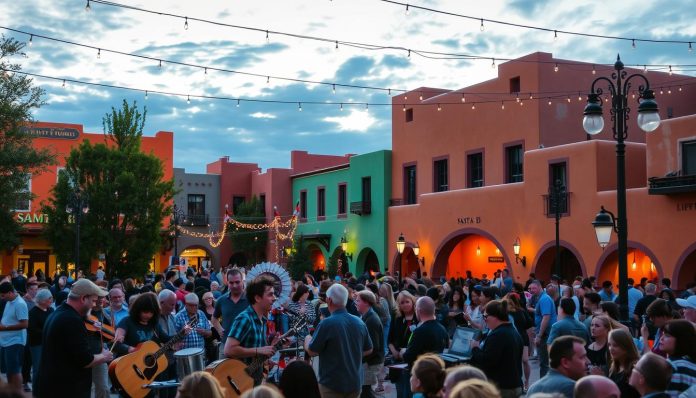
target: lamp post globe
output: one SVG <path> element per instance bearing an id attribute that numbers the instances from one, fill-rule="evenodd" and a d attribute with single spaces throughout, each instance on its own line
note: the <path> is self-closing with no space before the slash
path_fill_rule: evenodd
<path id="1" fill-rule="evenodd" d="M 406 241 L 403 235 L 403 233 L 402 232 L 396 242 L 396 244 L 397 250 L 399 254 L 402 254 L 405 248 Z"/>
<path id="2" fill-rule="evenodd" d="M 610 213 L 605 210 L 602 205 L 600 212 L 596 214 L 595 220 L 591 223 L 594 227 L 598 243 L 603 250 L 608 244 L 611 238 L 611 234 L 615 227 L 614 219 Z"/>

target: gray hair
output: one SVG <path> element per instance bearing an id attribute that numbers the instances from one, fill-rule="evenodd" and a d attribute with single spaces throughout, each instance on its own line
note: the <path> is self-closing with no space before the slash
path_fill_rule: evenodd
<path id="1" fill-rule="evenodd" d="M 170 298 L 171 297 L 176 297 L 175 293 L 168 289 L 162 289 L 158 295 L 158 298 L 159 302 L 162 302 Z"/>
<path id="2" fill-rule="evenodd" d="M 36 293 L 35 297 L 35 301 L 37 302 L 41 302 L 46 300 L 50 298 L 52 298 L 52 293 L 47 289 L 41 289 Z"/>
<path id="3" fill-rule="evenodd" d="M 424 315 L 429 316 L 435 316 L 435 304 L 432 298 L 427 296 L 423 296 L 418 299 L 416 303 L 416 312 L 420 312 Z"/>
<path id="4" fill-rule="evenodd" d="M 199 304 L 199 300 L 198 296 L 194 293 L 189 293 L 185 295 L 185 300 L 183 301 L 187 304 Z"/>
<path id="5" fill-rule="evenodd" d="M 647 294 L 652 294 L 656 293 L 657 287 L 656 285 L 652 283 L 649 283 L 645 285 L 645 290 Z"/>
<path id="6" fill-rule="evenodd" d="M 347 303 L 348 297 L 348 290 L 342 285 L 337 283 L 332 285 L 326 292 L 327 298 L 330 298 L 333 304 L 338 307 L 345 307 Z"/>

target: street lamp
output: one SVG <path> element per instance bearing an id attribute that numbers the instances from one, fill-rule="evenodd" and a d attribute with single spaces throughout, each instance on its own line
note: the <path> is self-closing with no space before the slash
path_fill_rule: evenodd
<path id="1" fill-rule="evenodd" d="M 349 253 L 347 252 L 348 248 L 348 244 L 347 240 L 345 236 L 342 236 L 341 239 L 341 248 L 345 256 L 352 261 L 352 257 L 353 257 L 352 253 Z"/>
<path id="2" fill-rule="evenodd" d="M 630 111 L 628 104 L 628 97 L 631 87 L 631 81 L 635 79 L 642 80 L 643 85 L 638 86 L 639 101 L 637 122 L 640 128 L 646 132 L 653 132 L 660 124 L 658 109 L 654 94 L 646 77 L 641 74 L 633 74 L 628 76 L 618 55 L 611 78 L 599 77 L 593 81 L 584 112 L 583 127 L 588 134 L 593 135 L 600 133 L 605 125 L 602 116 L 602 99 L 603 89 L 594 87 L 601 82 L 606 83 L 611 99 L 611 114 L 613 137 L 617 142 L 616 148 L 617 168 L 617 199 L 618 215 L 615 219 L 618 242 L 619 292 L 620 317 L 622 322 L 628 322 L 628 303 L 627 280 L 628 276 L 627 251 L 626 189 L 625 176 L 625 146 L 624 141 L 627 137 L 627 122 Z M 598 238 L 600 238 L 599 227 L 603 233 L 600 245 L 608 243 L 611 230 L 606 220 L 607 216 L 603 215 L 600 220 L 595 219 L 594 223 Z M 602 209 L 601 213 L 606 211 Z"/>
<path id="3" fill-rule="evenodd" d="M 75 230 L 75 257 L 74 259 L 76 276 L 81 269 L 80 262 L 80 230 L 82 219 L 82 215 L 87 213 L 89 211 L 88 202 L 88 196 L 86 192 L 80 190 L 77 186 L 70 194 L 68 198 L 66 211 L 74 216 Z"/>
<path id="4" fill-rule="evenodd" d="M 402 254 L 405 248 L 406 242 L 402 232 L 396 242 L 396 244 L 397 250 L 399 254 Z"/>
<path id="5" fill-rule="evenodd" d="M 182 221 L 185 217 L 184 211 L 174 204 L 172 214 L 172 222 L 174 226 L 174 250 L 172 258 L 172 265 L 178 265 L 180 264 L 178 256 L 178 238 L 180 234 L 179 230 L 179 226 Z"/>
<path id="6" fill-rule="evenodd" d="M 566 192 L 566 188 L 562 183 L 560 179 L 556 179 L 552 187 L 549 187 L 549 194 L 550 204 L 555 216 L 555 269 L 554 274 L 561 276 L 560 246 L 560 220 L 562 212 L 566 210 L 566 206 L 561 205 L 566 202 L 567 193 Z"/>
<path id="7" fill-rule="evenodd" d="M 596 215 L 595 219 L 592 223 L 594 227 L 598 242 L 601 248 L 604 249 L 608 244 L 610 240 L 612 231 L 616 231 L 618 234 L 618 229 L 615 222 L 615 216 L 609 211 L 605 210 L 604 206 L 601 206 L 600 212 Z"/>
<path id="8" fill-rule="evenodd" d="M 526 268 L 526 261 L 527 263 L 526 256 L 519 257 L 521 245 L 519 237 L 518 236 L 513 244 L 513 251 L 515 256 L 516 262 L 517 263 L 521 262 L 524 268 L 525 266 Z"/>

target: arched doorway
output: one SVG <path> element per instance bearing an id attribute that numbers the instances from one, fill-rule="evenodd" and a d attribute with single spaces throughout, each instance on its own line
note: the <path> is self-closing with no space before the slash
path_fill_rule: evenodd
<path id="1" fill-rule="evenodd" d="M 380 266 L 378 258 L 376 254 L 372 249 L 368 248 L 364 248 L 358 256 L 356 269 L 357 273 L 361 274 L 367 272 L 374 274 L 380 272 Z"/>
<path id="2" fill-rule="evenodd" d="M 190 246 L 185 249 L 179 254 L 180 258 L 185 259 L 187 266 L 188 266 L 198 271 L 200 271 L 202 267 L 208 268 L 208 269 L 212 266 L 211 261 L 212 256 L 207 249 L 201 246 Z"/>
<path id="3" fill-rule="evenodd" d="M 677 262 L 673 279 L 673 288 L 680 289 L 678 290 L 686 289 L 686 285 L 691 282 L 696 282 L 696 243 L 685 250 Z"/>
<path id="4" fill-rule="evenodd" d="M 575 277 L 580 276 L 585 277 L 584 267 L 575 249 L 566 242 L 560 241 L 560 261 L 561 267 L 558 275 L 565 281 L 571 284 Z M 540 248 L 539 253 L 536 260 L 536 264 L 533 271 L 537 279 L 548 282 L 553 274 L 557 272 L 555 269 L 556 253 L 555 241 L 546 244 Z"/>
<path id="5" fill-rule="evenodd" d="M 398 272 L 401 277 L 410 277 L 414 272 L 418 278 L 419 268 L 419 264 L 417 256 L 415 254 L 411 245 L 407 245 L 404 249 L 403 253 L 399 254 L 397 253 L 394 259 L 393 271 L 394 273 Z"/>
<path id="6" fill-rule="evenodd" d="M 312 264 L 315 271 L 320 270 L 325 270 L 326 266 L 326 260 L 325 256 L 322 251 L 321 248 L 314 244 L 310 244 L 308 247 L 310 260 Z"/>
<path id="7" fill-rule="evenodd" d="M 467 278 L 467 270 L 476 278 L 492 278 L 496 271 L 506 268 L 512 272 L 505 251 L 493 236 L 483 231 L 475 229 L 466 229 L 454 233 L 447 237 L 437 252 L 432 272 L 432 278 L 438 278 L 443 275 L 449 278 Z"/>
<path id="8" fill-rule="evenodd" d="M 628 278 L 632 278 L 636 284 L 644 277 L 651 281 L 657 282 L 662 276 L 662 268 L 655 256 L 648 248 L 641 244 L 634 242 L 628 242 L 628 253 L 627 257 L 628 271 Z M 596 284 L 601 285 L 604 281 L 608 280 L 613 282 L 614 286 L 618 286 L 618 254 L 617 245 L 613 244 L 610 248 L 605 249 L 606 253 L 601 257 L 597 268 L 596 275 L 597 279 Z"/>

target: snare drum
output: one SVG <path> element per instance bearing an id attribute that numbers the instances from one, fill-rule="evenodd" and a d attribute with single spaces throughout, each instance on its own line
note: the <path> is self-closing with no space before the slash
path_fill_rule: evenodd
<path id="1" fill-rule="evenodd" d="M 180 350 L 174 353 L 174 357 L 176 361 L 177 375 L 180 381 L 181 380 L 188 375 L 196 371 L 203 371 L 205 368 L 205 352 L 203 348 L 189 348 Z"/>

